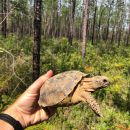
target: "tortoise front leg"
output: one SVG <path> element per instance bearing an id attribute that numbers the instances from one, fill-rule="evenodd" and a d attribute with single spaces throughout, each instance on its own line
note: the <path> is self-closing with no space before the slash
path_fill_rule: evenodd
<path id="1" fill-rule="evenodd" d="M 101 113 L 99 105 L 91 94 L 90 92 L 83 92 L 81 96 L 81 100 L 86 103 L 88 103 L 88 104 L 91 108 L 97 115 L 102 116 L 102 113 Z"/>

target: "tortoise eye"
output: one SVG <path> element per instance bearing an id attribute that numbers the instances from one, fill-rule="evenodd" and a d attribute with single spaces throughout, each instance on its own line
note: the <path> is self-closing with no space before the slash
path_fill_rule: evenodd
<path id="1" fill-rule="evenodd" d="M 108 81 L 105 79 L 102 81 L 105 83 Z"/>

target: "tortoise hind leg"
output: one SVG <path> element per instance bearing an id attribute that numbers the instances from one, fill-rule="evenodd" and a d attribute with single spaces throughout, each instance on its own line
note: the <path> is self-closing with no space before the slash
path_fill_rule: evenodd
<path id="1" fill-rule="evenodd" d="M 81 99 L 83 102 L 88 103 L 88 104 L 91 108 L 97 115 L 102 116 L 102 114 L 100 110 L 100 106 L 99 105 L 91 94 L 90 92 L 82 92 Z"/>

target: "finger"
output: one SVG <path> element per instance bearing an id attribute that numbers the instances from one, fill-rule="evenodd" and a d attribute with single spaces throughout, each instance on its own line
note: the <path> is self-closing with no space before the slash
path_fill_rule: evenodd
<path id="1" fill-rule="evenodd" d="M 45 75 L 43 75 L 36 80 L 27 90 L 28 91 L 33 94 L 37 94 L 42 86 L 45 82 L 46 80 L 50 78 L 53 74 L 53 71 L 52 70 L 48 71 Z"/>

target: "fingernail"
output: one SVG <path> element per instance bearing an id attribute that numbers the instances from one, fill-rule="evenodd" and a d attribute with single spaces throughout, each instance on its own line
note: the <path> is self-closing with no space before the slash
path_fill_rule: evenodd
<path id="1" fill-rule="evenodd" d="M 45 74 L 48 76 L 52 76 L 53 75 L 53 71 L 51 70 L 50 70 Z"/>

